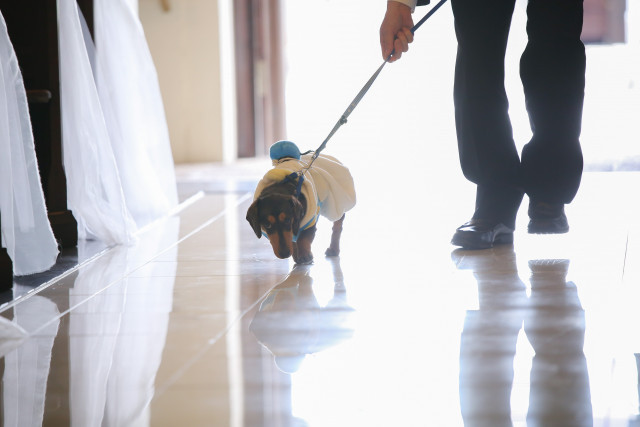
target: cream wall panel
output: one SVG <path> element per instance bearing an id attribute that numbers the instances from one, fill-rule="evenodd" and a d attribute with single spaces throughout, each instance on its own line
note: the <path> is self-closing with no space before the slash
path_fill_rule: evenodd
<path id="1" fill-rule="evenodd" d="M 223 161 L 222 134 L 222 112 L 218 14 L 218 5 L 216 1 L 206 0 L 170 0 L 164 3 L 169 6 L 169 10 L 164 10 L 161 0 L 139 0 L 139 13 L 156 66 L 165 106 L 175 163 Z"/>

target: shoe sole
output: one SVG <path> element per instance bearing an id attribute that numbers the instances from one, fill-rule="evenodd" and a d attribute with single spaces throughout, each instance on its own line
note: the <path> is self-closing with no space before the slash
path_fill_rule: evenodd
<path id="1" fill-rule="evenodd" d="M 541 229 L 537 229 L 534 227 L 529 227 L 528 229 L 528 233 L 531 234 L 565 234 L 569 232 L 569 229 L 555 230 Z"/>
<path id="2" fill-rule="evenodd" d="M 568 233 L 569 229 L 568 225 L 559 226 L 552 224 L 548 222 L 536 222 L 530 221 L 527 230 L 529 234 L 563 234 Z"/>
<path id="3" fill-rule="evenodd" d="M 451 240 L 451 244 L 455 246 L 459 246 L 464 249 L 475 250 L 489 249 L 495 246 L 495 245 L 512 244 L 514 240 L 513 233 L 502 233 L 497 235 L 493 240 L 493 242 L 479 241 L 470 233 L 456 233 Z"/>

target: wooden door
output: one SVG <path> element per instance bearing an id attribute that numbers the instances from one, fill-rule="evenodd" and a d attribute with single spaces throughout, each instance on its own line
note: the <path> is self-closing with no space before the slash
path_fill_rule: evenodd
<path id="1" fill-rule="evenodd" d="M 282 7 L 281 0 L 236 0 L 234 4 L 236 83 L 238 133 L 238 157 L 252 157 L 265 155 L 272 142 L 285 138 L 284 87 L 282 44 Z"/>

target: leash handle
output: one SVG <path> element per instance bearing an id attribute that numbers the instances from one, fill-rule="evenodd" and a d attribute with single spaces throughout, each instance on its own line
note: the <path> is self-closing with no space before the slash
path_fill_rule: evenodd
<path id="1" fill-rule="evenodd" d="M 413 35 L 417 29 L 424 24 L 424 22 L 432 16 L 447 0 L 440 0 L 436 5 L 431 8 L 429 12 L 414 25 L 410 30 Z M 387 62 L 392 58 L 395 53 L 395 48 L 384 61 Z"/>
<path id="2" fill-rule="evenodd" d="M 331 138 L 343 124 L 346 124 L 349 116 L 359 103 L 370 88 L 384 67 L 395 53 L 395 49 L 394 49 L 367 82 L 356 96 L 337 122 L 329 134 L 322 143 L 315 151 L 309 164 L 298 174 L 301 176 L 310 169 L 313 163 L 324 149 Z M 410 31 L 413 33 L 429 19 L 447 0 L 440 0 L 437 4 L 430 9 L 428 13 L 413 26 Z"/>

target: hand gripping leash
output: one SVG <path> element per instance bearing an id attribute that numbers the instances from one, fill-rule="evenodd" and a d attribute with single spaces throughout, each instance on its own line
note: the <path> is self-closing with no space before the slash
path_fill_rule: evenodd
<path id="1" fill-rule="evenodd" d="M 395 52 L 395 49 L 385 60 L 379 68 L 375 72 L 353 100 L 333 128 L 329 134 L 314 153 L 309 164 L 304 169 L 297 174 L 302 177 L 306 171 L 310 169 L 313 163 L 324 149 L 331 138 L 343 124 L 347 123 L 347 120 L 349 116 L 367 92 L 382 70 L 389 60 L 391 59 Z M 440 0 L 436 5 L 432 7 L 428 13 L 416 24 L 410 30 L 412 34 L 448 0 Z"/>

